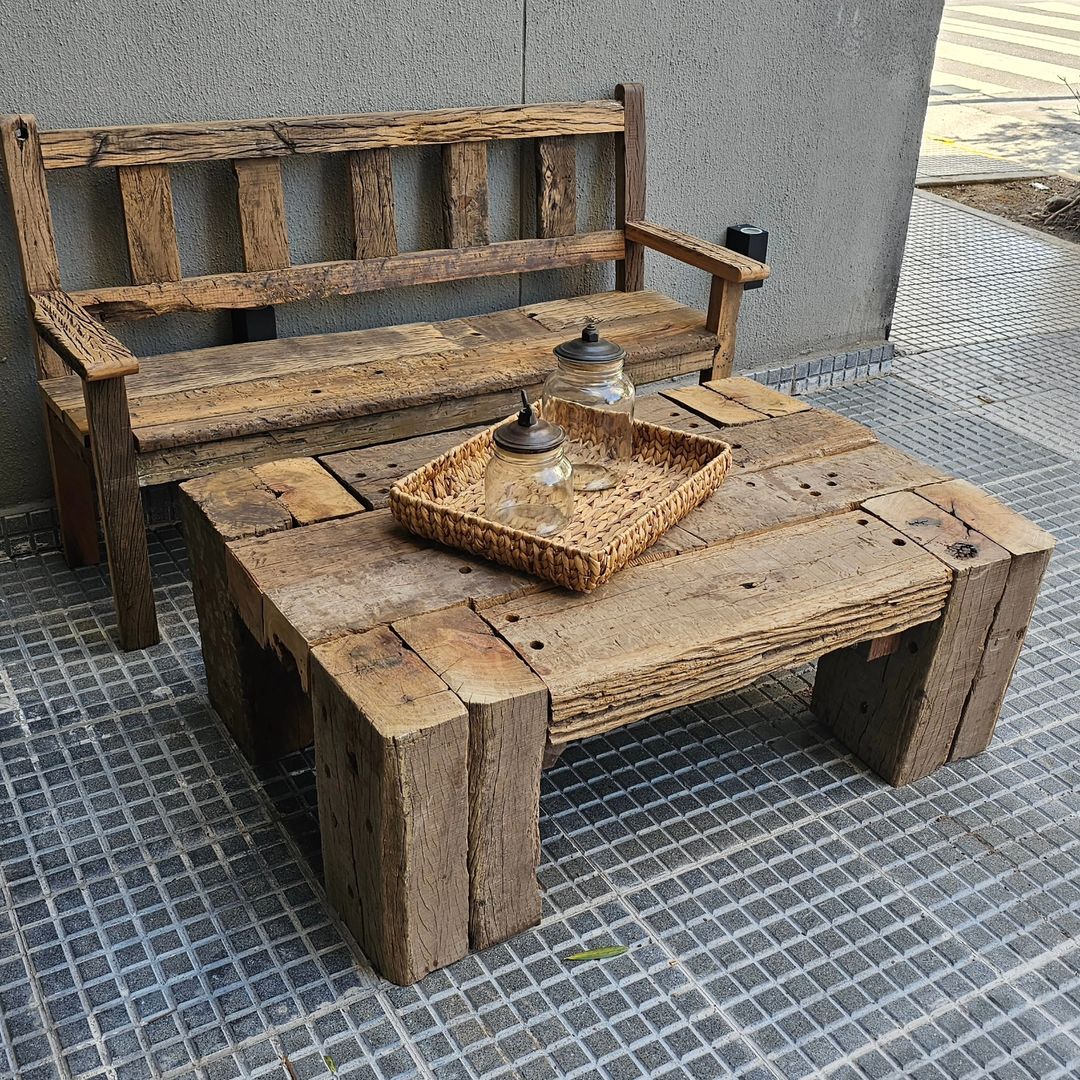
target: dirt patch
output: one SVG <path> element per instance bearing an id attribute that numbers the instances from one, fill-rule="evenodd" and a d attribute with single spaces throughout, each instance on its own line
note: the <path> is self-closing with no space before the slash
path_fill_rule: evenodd
<path id="1" fill-rule="evenodd" d="M 933 193 L 1006 218 L 1012 221 L 1080 244 L 1080 230 L 1056 224 L 1044 225 L 1045 207 L 1047 200 L 1056 195 L 1066 196 L 1077 191 L 1077 183 L 1062 177 L 1050 176 L 1031 180 L 1019 180 L 934 186 L 927 189 Z M 1049 191 L 1034 187 L 1033 183 L 1045 185 Z"/>

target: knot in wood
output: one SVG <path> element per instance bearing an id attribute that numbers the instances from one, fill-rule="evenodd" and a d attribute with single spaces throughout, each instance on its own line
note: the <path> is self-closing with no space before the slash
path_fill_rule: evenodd
<path id="1" fill-rule="evenodd" d="M 951 556 L 957 559 L 968 559 L 975 558 L 979 552 L 978 546 L 968 542 L 955 542 L 947 547 L 946 549 Z"/>

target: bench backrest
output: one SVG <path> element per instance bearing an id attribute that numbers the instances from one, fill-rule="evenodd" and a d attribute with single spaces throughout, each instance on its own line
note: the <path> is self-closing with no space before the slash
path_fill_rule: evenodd
<path id="1" fill-rule="evenodd" d="M 6 116 L 0 122 L 3 158 L 28 296 L 61 287 L 46 178 L 49 171 L 74 168 L 115 168 L 125 224 L 132 283 L 72 292 L 73 296 L 101 319 L 134 319 L 179 312 L 246 309 L 410 285 L 617 261 L 619 288 L 642 288 L 641 254 L 624 241 L 622 225 L 645 216 L 645 144 L 643 88 L 638 84 L 622 84 L 612 100 L 415 112 L 39 131 L 33 115 Z M 184 278 L 180 262 L 169 166 L 223 160 L 233 162 L 244 266 L 237 271 Z M 349 179 L 354 259 L 291 265 L 280 161 L 293 154 L 338 154 Z M 442 146 L 442 199 L 446 246 L 435 251 L 398 251 L 391 161 L 394 149 L 425 145 Z M 537 238 L 490 243 L 488 220 L 488 147 L 491 140 L 535 139 Z M 616 135 L 615 230 L 577 233 L 575 136 L 606 133 Z M 38 343 L 39 377 L 66 374 L 66 369 L 42 341 Z"/>

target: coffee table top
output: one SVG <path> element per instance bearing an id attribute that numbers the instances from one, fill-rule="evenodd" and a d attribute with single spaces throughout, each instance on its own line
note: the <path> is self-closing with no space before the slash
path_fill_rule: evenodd
<path id="1" fill-rule="evenodd" d="M 254 637 L 294 662 L 306 686 L 312 649 L 338 639 L 453 606 L 471 606 L 547 685 L 551 699 L 550 739 L 557 743 L 599 732 L 673 706 L 747 684 L 766 672 L 806 661 L 848 643 L 895 633 L 939 616 L 953 576 L 948 564 L 862 507 L 867 499 L 890 492 L 917 489 L 948 479 L 941 472 L 881 443 L 864 426 L 739 378 L 642 399 L 641 418 L 702 433 L 713 430 L 733 446 L 735 466 L 718 492 L 609 583 L 590 594 L 574 594 L 535 578 L 414 537 L 393 521 L 384 503 L 392 481 L 464 437 L 461 431 L 248 470 L 267 483 L 293 518 L 293 528 L 230 542 L 227 557 L 228 588 Z"/>

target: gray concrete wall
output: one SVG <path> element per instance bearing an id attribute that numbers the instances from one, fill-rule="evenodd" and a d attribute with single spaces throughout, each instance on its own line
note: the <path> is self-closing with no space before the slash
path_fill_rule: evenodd
<path id="1" fill-rule="evenodd" d="M 650 217 L 722 241 L 724 226 L 747 219 L 771 229 L 774 279 L 747 297 L 740 323 L 739 366 L 755 367 L 882 338 L 893 303 L 941 0 L 768 0 L 674 0 L 647 3 L 606 0 L 423 0 L 359 5 L 309 0 L 84 0 L 77 4 L 38 0 L 8 22 L 0 110 L 36 112 L 43 127 L 399 109 L 608 96 L 619 80 L 643 80 L 647 89 Z M 7 202 L 0 202 L 0 443 L 0 508 L 33 502 L 51 493 Z M 424 288 L 289 308 L 278 318 L 282 333 L 302 333 L 483 311 L 611 282 L 608 268 Z M 53 201 L 65 286 L 126 281 L 118 202 L 112 171 L 54 174 Z M 185 273 L 239 268 L 239 249 L 227 167 L 176 170 L 177 213 Z M 290 235 L 295 262 L 347 256 L 344 180 L 332 160 L 286 162 Z M 400 154 L 395 162 L 401 247 L 437 246 L 436 155 L 428 150 Z M 504 142 L 493 150 L 492 199 L 496 239 L 532 230 L 529 171 L 520 169 L 515 147 Z M 203 316 L 131 324 L 120 333 L 138 353 L 225 341 L 223 319 Z M 581 174 L 582 228 L 610 221 L 611 153 L 599 138 L 583 148 Z M 706 293 L 703 276 L 655 255 L 648 265 L 649 284 L 701 306 Z"/>

